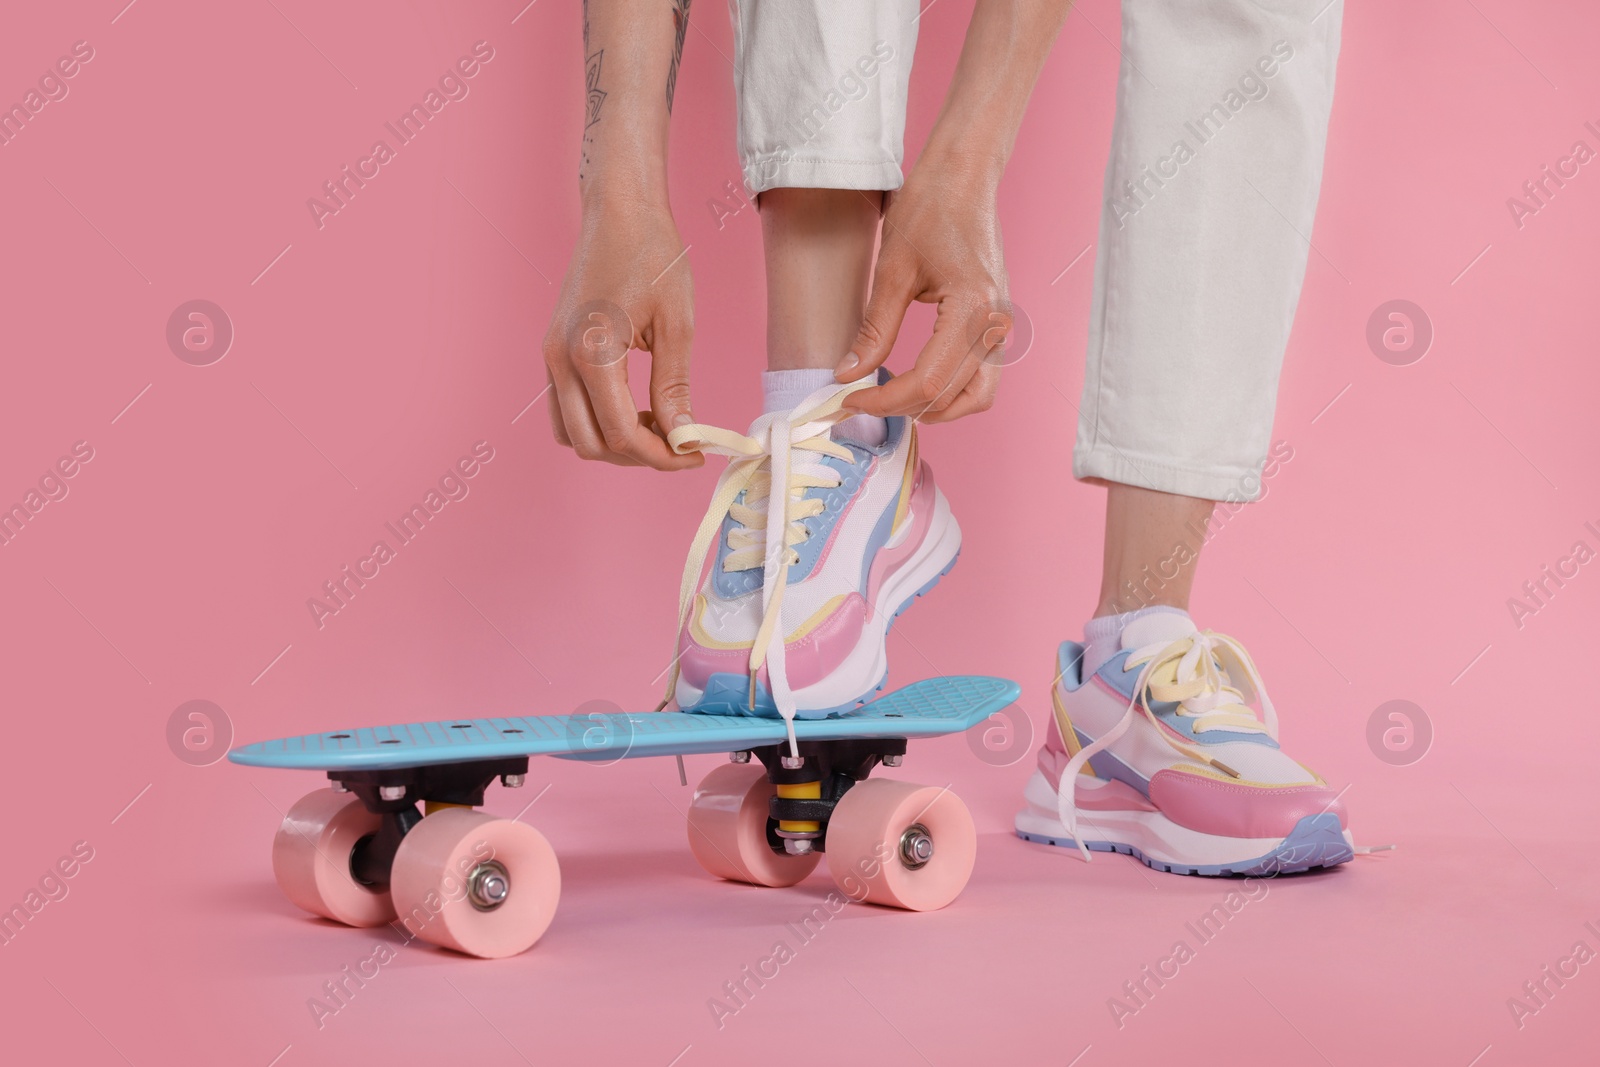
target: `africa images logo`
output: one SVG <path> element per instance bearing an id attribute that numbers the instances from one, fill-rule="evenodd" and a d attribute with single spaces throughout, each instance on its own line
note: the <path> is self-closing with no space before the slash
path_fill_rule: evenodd
<path id="1" fill-rule="evenodd" d="M 342 567 L 334 579 L 323 582 L 323 597 L 307 597 L 306 605 L 317 630 L 323 629 L 328 618 L 335 616 L 348 607 L 359 591 L 382 573 L 382 568 L 398 558 L 398 550 L 413 542 L 423 531 L 450 504 L 465 500 L 471 491 L 470 483 L 495 457 L 495 449 L 486 439 L 473 444 L 471 454 L 460 457 L 424 494 L 419 502 L 414 503 L 396 519 L 384 523 L 385 530 L 393 538 L 380 538 L 374 542 L 368 554 Z"/>
<path id="2" fill-rule="evenodd" d="M 1229 87 L 1217 102 L 1193 120 L 1183 122 L 1183 129 L 1188 136 L 1179 138 L 1172 146 L 1168 155 L 1161 156 L 1153 166 L 1143 165 L 1136 177 L 1122 181 L 1120 194 L 1111 196 L 1107 205 L 1120 230 L 1126 225 L 1126 221 L 1152 202 L 1166 183 L 1179 177 L 1182 167 L 1197 157 L 1199 149 L 1221 134 L 1227 123 L 1250 103 L 1265 100 L 1271 91 L 1268 81 L 1279 72 L 1281 63 L 1287 63 L 1295 54 L 1288 40 L 1278 40 L 1271 45 L 1270 54 L 1263 55 L 1237 79 L 1236 87 Z"/>
<path id="3" fill-rule="evenodd" d="M 462 57 L 438 78 L 436 87 L 430 87 L 419 102 L 415 102 L 393 122 L 384 122 L 384 127 L 395 140 L 394 146 L 382 137 L 373 143 L 367 155 L 343 167 L 336 178 L 323 182 L 325 200 L 314 196 L 307 200 L 307 207 L 318 230 L 325 228 L 327 217 L 336 215 L 349 206 L 359 190 L 381 173 L 381 168 L 397 158 L 398 149 L 412 142 L 450 102 L 463 100 L 470 94 L 470 82 L 496 55 L 487 41 L 480 40 L 474 44 L 470 55 Z"/>

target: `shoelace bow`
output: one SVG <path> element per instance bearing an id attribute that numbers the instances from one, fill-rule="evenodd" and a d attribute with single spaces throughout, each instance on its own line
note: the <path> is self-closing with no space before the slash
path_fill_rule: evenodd
<path id="1" fill-rule="evenodd" d="M 667 441 L 678 454 L 694 451 L 729 457 L 729 464 L 720 477 L 710 505 L 690 547 L 680 587 L 677 634 L 681 635 L 692 608 L 707 554 L 726 516 L 734 519 L 722 568 L 728 572 L 762 568 L 762 620 L 751 648 L 749 668 L 751 707 L 755 704 L 758 673 L 765 664 L 774 703 L 786 723 L 792 755 L 799 756 L 793 723 L 797 705 L 786 678 L 784 634 L 779 622 L 788 569 L 800 557 L 794 547 L 810 536 L 800 521 L 826 510 L 822 500 L 802 498 L 806 488 L 832 488 L 842 484 L 838 472 L 817 461 L 803 462 L 796 452 L 853 460 L 853 454 L 829 436 L 834 424 L 854 414 L 842 408 L 844 398 L 876 383 L 870 378 L 844 386 L 829 386 L 810 395 L 791 411 L 768 413 L 755 420 L 748 435 L 704 424 L 688 424 L 670 431 Z M 678 651 L 676 647 L 661 708 L 674 698 L 678 676 Z"/>
<path id="2" fill-rule="evenodd" d="M 1124 663 L 1124 671 L 1143 663 L 1131 701 L 1118 723 L 1100 738 L 1079 750 L 1061 772 L 1057 814 L 1087 861 L 1092 857 L 1077 831 L 1076 780 L 1086 762 L 1121 738 L 1141 711 L 1155 727 L 1158 734 L 1173 750 L 1236 779 L 1241 776 L 1236 770 L 1175 738 L 1160 722 L 1150 705 L 1151 698 L 1160 703 L 1177 703 L 1176 714 L 1191 719 L 1194 733 L 1219 730 L 1264 732 L 1277 739 L 1277 717 L 1259 673 L 1243 647 L 1234 638 L 1207 630 L 1169 642 L 1159 642 L 1134 650 Z M 1262 720 L 1247 704 L 1252 697 L 1260 697 Z M 1243 690 L 1234 684 L 1235 677 L 1243 681 Z"/>

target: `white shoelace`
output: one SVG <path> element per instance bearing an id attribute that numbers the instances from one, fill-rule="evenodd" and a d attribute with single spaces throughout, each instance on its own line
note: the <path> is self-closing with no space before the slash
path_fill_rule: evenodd
<path id="1" fill-rule="evenodd" d="M 1208 630 L 1174 640 L 1159 642 L 1132 651 L 1123 665 L 1125 671 L 1143 663 L 1127 709 L 1114 727 L 1072 756 L 1061 773 L 1058 794 L 1058 816 L 1086 860 L 1092 859 L 1077 830 L 1076 783 L 1081 770 L 1092 757 L 1120 739 L 1142 711 L 1165 742 L 1177 752 L 1236 779 L 1242 776 L 1231 767 L 1176 739 L 1160 723 L 1150 705 L 1150 698 L 1163 703 L 1177 702 L 1177 715 L 1190 719 L 1194 734 L 1215 730 L 1264 733 L 1277 740 L 1277 717 L 1258 670 L 1237 640 Z M 1247 703 L 1252 697 L 1260 697 L 1262 720 Z M 1233 684 L 1236 677 L 1244 683 L 1242 689 Z"/>
<path id="2" fill-rule="evenodd" d="M 767 413 L 756 420 L 746 434 L 697 423 L 674 428 L 667 439 L 677 454 L 696 451 L 730 458 L 690 548 L 680 586 L 677 634 L 681 635 L 692 608 L 706 557 L 725 517 L 734 518 L 722 569 L 732 572 L 762 566 L 762 621 L 750 650 L 750 703 L 754 707 L 758 672 L 766 665 L 773 700 L 788 729 L 791 755 L 798 756 L 793 723 L 797 706 L 785 672 L 785 642 L 780 620 L 788 567 L 800 558 L 794 547 L 810 536 L 799 520 L 819 514 L 826 508 L 820 499 L 803 499 L 808 488 L 831 488 L 842 484 L 838 472 L 819 461 L 824 455 L 851 461 L 854 454 L 830 438 L 832 425 L 855 414 L 842 408 L 845 396 L 876 383 L 870 378 L 844 386 L 830 385 L 808 396 L 791 411 Z M 661 708 L 674 698 L 679 671 L 676 648 Z"/>

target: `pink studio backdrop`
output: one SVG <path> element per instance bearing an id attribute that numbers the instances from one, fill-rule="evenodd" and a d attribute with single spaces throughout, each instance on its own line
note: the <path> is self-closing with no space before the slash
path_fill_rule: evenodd
<path id="1" fill-rule="evenodd" d="M 669 476 L 581 463 L 551 441 L 538 349 L 577 228 L 576 168 L 582 109 L 579 5 L 558 0 L 340 5 L 102 0 L 15 9 L 0 40 L 0 101 L 19 99 L 82 40 L 93 54 L 1 152 L 5 388 L 0 395 L 0 504 L 19 502 L 78 447 L 43 507 L 0 549 L 7 811 L 0 903 L 19 903 L 74 847 L 92 856 L 0 951 L 0 1053 L 8 1062 L 153 1063 L 551 1062 L 730 1063 L 849 1053 L 887 1063 L 1412 1062 L 1587 1063 L 1600 964 L 1570 963 L 1578 942 L 1600 951 L 1600 870 L 1585 687 L 1593 662 L 1600 563 L 1569 563 L 1576 541 L 1600 550 L 1593 289 L 1600 182 L 1589 163 L 1519 227 L 1505 202 L 1600 127 L 1599 15 L 1582 3 L 1351 5 L 1309 270 L 1283 380 L 1276 436 L 1293 448 L 1261 503 L 1231 518 L 1209 548 L 1196 597 L 1201 622 L 1247 641 L 1283 713 L 1285 743 L 1346 792 L 1357 840 L 1401 846 L 1328 875 L 1276 882 L 1119 1028 L 1108 1005 L 1230 887 L 1025 846 L 1008 833 L 1032 739 L 996 736 L 982 757 L 960 736 L 915 747 L 901 775 L 957 789 L 982 833 L 977 874 L 955 906 L 926 916 L 850 907 L 719 1029 L 707 1004 L 832 888 L 824 876 L 775 892 L 712 882 L 687 853 L 672 760 L 593 767 L 538 760 L 523 794 L 492 792 L 490 808 L 536 823 L 562 854 L 566 897 L 550 933 L 524 957 L 488 964 L 412 945 L 319 1028 L 306 1002 L 383 936 L 311 920 L 279 897 L 267 858 L 279 815 L 317 776 L 252 770 L 175 755 L 168 722 L 185 701 L 213 701 L 241 741 L 347 726 L 478 714 L 653 706 L 670 647 L 678 569 L 715 471 Z M 1068 474 L 1117 57 L 1117 5 L 1091 0 L 1071 16 L 1037 90 L 1000 198 L 1013 293 L 1036 333 L 992 415 L 926 433 L 925 449 L 967 533 L 961 566 L 893 632 L 892 681 L 974 671 L 1018 678 L 1033 722 L 1043 724 L 1054 644 L 1078 629 L 1097 589 L 1101 493 Z M 737 177 L 726 13 L 696 4 L 677 90 L 670 183 L 697 291 L 696 412 L 738 428 L 755 414 L 763 333 L 759 225 L 753 208 L 719 220 L 709 204 Z M 305 204 L 481 40 L 469 88 L 320 227 Z M 476 446 L 491 458 L 425 530 L 320 626 L 306 604 Z M 907 141 L 912 155 L 931 126 L 972 5 L 944 0 L 923 17 Z M 1365 336 L 1374 309 L 1397 298 L 1418 304 L 1434 330 L 1426 356 L 1402 367 L 1377 359 Z M 168 318 L 196 298 L 221 307 L 234 333 L 223 359 L 197 366 L 173 354 Z M 1369 744 L 1369 718 L 1391 699 L 1415 703 L 1411 749 Z M 1537 611 L 1515 620 L 1507 603 L 1548 564 L 1570 575 Z M 932 320 L 921 310 L 894 360 L 905 367 Z"/>

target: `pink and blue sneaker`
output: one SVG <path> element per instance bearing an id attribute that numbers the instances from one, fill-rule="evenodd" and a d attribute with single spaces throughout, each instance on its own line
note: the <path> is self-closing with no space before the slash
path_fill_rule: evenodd
<path id="1" fill-rule="evenodd" d="M 1124 627 L 1120 650 L 1085 680 L 1080 674 L 1083 646 L 1067 641 L 1060 646 L 1051 722 L 1014 829 L 1025 840 L 1080 849 L 1126 853 L 1157 869 L 1179 874 L 1266 876 L 1340 865 L 1355 855 L 1339 791 L 1283 752 L 1278 743 L 1276 715 L 1253 663 L 1237 640 L 1209 631 L 1199 632 L 1185 612 L 1140 615 Z M 1261 716 L 1249 705 L 1259 697 Z"/>
<path id="2" fill-rule="evenodd" d="M 667 694 L 684 711 L 818 718 L 849 710 L 883 686 L 887 675 L 886 635 L 894 618 L 952 567 L 960 549 L 961 532 L 918 449 L 916 428 L 911 418 L 889 417 L 884 443 L 867 446 L 833 431 L 851 413 L 840 406 L 848 393 L 876 383 L 870 379 L 846 386 L 830 385 L 803 399 L 793 410 L 763 414 L 745 435 L 704 425 L 683 426 L 668 436 L 674 446 L 730 457 L 691 549 L 681 586 L 677 654 Z"/>

